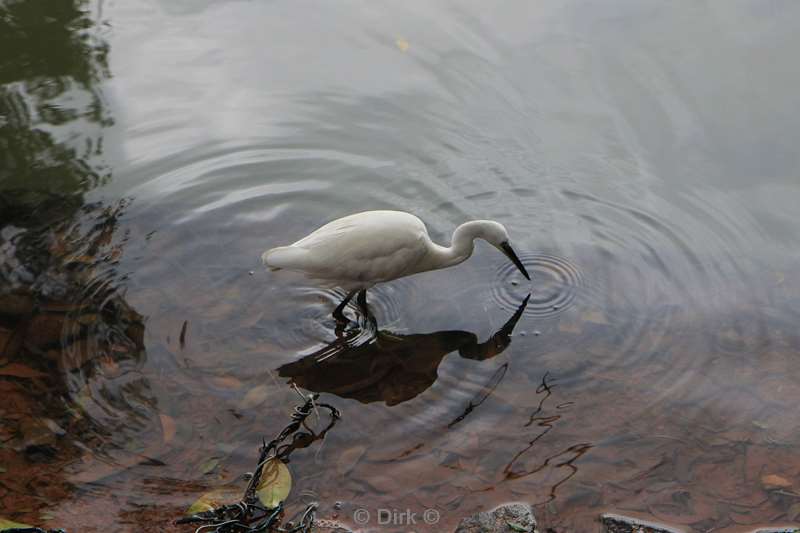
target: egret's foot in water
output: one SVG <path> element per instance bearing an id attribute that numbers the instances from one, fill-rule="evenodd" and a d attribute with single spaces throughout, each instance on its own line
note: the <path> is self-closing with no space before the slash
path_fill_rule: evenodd
<path id="1" fill-rule="evenodd" d="M 345 317 L 344 320 L 340 320 L 337 318 L 335 327 L 334 332 L 337 338 L 341 339 L 345 338 L 346 334 L 346 329 L 349 322 Z"/>

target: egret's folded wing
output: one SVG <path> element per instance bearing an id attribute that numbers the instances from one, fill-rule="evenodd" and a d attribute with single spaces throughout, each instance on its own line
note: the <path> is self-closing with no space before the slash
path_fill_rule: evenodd
<path id="1" fill-rule="evenodd" d="M 375 282 L 392 279 L 412 273 L 413 267 L 426 253 L 424 225 L 414 217 L 401 213 L 399 222 L 397 213 L 387 212 L 386 215 L 353 215 L 328 223 L 290 246 L 273 249 L 264 254 L 268 265 L 286 269 L 302 271 L 311 276 L 322 279 L 360 282 L 365 281 Z"/>
<path id="2" fill-rule="evenodd" d="M 319 228 L 310 234 L 291 245 L 291 246 L 303 248 L 311 250 L 323 246 L 336 246 L 342 244 L 349 239 L 359 230 L 359 224 L 350 217 L 344 217 L 344 218 L 333 221 Z"/>

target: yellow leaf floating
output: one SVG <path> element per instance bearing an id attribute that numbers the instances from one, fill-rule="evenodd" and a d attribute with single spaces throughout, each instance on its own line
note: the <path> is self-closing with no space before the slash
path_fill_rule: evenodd
<path id="1" fill-rule="evenodd" d="M 0 517 L 0 531 L 3 531 L 11 529 L 25 529 L 33 527 L 28 525 L 16 522 L 9 520 Z"/>
<path id="2" fill-rule="evenodd" d="M 192 515 L 211 510 L 226 504 L 234 503 L 240 500 L 243 493 L 242 489 L 235 487 L 222 487 L 202 494 L 189 508 L 185 514 Z"/>
<path id="3" fill-rule="evenodd" d="M 397 46 L 402 52 L 406 52 L 410 46 L 408 41 L 403 38 L 399 38 L 395 41 Z"/>
<path id="4" fill-rule="evenodd" d="M 266 462 L 263 467 L 260 482 L 256 489 L 256 494 L 261 502 L 268 508 L 275 508 L 280 502 L 285 501 L 291 491 L 292 483 L 291 475 L 287 467 L 281 460 L 273 458 Z"/>

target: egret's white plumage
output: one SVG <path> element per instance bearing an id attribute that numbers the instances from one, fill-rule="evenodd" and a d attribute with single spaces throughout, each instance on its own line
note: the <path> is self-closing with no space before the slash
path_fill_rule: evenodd
<path id="1" fill-rule="evenodd" d="M 444 268 L 463 262 L 472 254 L 476 237 L 484 239 L 508 256 L 527 278 L 527 273 L 508 243 L 509 237 L 504 227 L 497 222 L 484 220 L 467 222 L 455 230 L 450 248 L 433 243 L 423 222 L 413 214 L 397 211 L 368 211 L 351 215 L 332 221 L 291 245 L 274 248 L 263 253 L 262 260 L 268 267 L 302 272 L 326 286 L 340 287 L 348 291 L 364 290 L 376 284 L 425 271 Z"/>

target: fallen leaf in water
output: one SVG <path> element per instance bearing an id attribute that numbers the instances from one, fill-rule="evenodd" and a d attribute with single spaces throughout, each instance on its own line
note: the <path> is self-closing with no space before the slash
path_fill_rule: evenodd
<path id="1" fill-rule="evenodd" d="M 56 442 L 56 433 L 42 420 L 35 418 L 24 418 L 19 426 L 19 431 L 22 435 L 22 441 L 25 446 L 55 446 Z"/>
<path id="2" fill-rule="evenodd" d="M 21 529 L 32 528 L 29 525 L 23 524 L 2 518 L 0 518 L 0 531 L 12 529 Z"/>
<path id="3" fill-rule="evenodd" d="M 96 260 L 94 256 L 87 254 L 80 255 L 73 255 L 67 259 L 68 262 L 79 263 L 90 266 L 94 264 Z"/>
<path id="4" fill-rule="evenodd" d="M 792 486 L 792 482 L 783 477 L 776 474 L 770 474 L 764 475 L 761 478 L 762 485 L 767 489 L 788 488 Z"/>
<path id="5" fill-rule="evenodd" d="M 269 392 L 269 387 L 266 385 L 260 385 L 249 390 L 240 403 L 239 408 L 243 410 L 246 409 L 251 409 L 260 405 L 268 398 Z"/>
<path id="6" fill-rule="evenodd" d="M 366 451 L 366 447 L 360 445 L 356 445 L 347 449 L 340 455 L 336 464 L 337 473 L 341 476 L 348 474 L 359 462 L 365 453 Z"/>
<path id="7" fill-rule="evenodd" d="M 602 325 L 609 325 L 608 321 L 604 314 L 600 311 L 594 310 L 585 312 L 581 317 L 584 321 Z"/>
<path id="8" fill-rule="evenodd" d="M 214 386 L 218 388 L 226 389 L 231 390 L 236 390 L 241 389 L 243 385 L 241 381 L 235 377 L 227 376 L 220 376 L 216 377 L 209 378 L 210 383 Z"/>
<path id="9" fill-rule="evenodd" d="M 582 333 L 582 329 L 579 323 L 573 323 L 565 321 L 559 322 L 558 330 L 561 332 L 571 334 L 575 334 L 577 335 Z"/>
<path id="10" fill-rule="evenodd" d="M 410 46 L 408 41 L 403 38 L 399 38 L 395 41 L 397 46 L 402 52 L 406 52 Z"/>
<path id="11" fill-rule="evenodd" d="M 223 505 L 237 502 L 241 499 L 243 491 L 236 487 L 222 487 L 205 493 L 200 496 L 189 508 L 185 514 L 192 515 L 212 510 Z"/>
<path id="12" fill-rule="evenodd" d="M 159 416 L 162 428 L 162 432 L 163 440 L 164 444 L 169 444 L 174 438 L 176 434 L 176 424 L 175 420 L 171 416 L 164 414 L 159 414 Z"/>
<path id="13" fill-rule="evenodd" d="M 786 514 L 789 520 L 795 522 L 800 520 L 800 503 L 796 503 L 789 507 Z"/>
<path id="14" fill-rule="evenodd" d="M 99 363 L 104 376 L 112 379 L 118 377 L 121 372 L 119 364 L 111 357 L 107 355 L 100 357 Z"/>
<path id="15" fill-rule="evenodd" d="M 262 471 L 261 478 L 256 490 L 256 493 L 260 501 L 268 508 L 275 508 L 280 502 L 285 501 L 291 491 L 292 483 L 292 478 L 287 466 L 281 460 L 273 458 L 265 463 Z"/>
<path id="16" fill-rule="evenodd" d="M 521 525 L 514 522 L 506 521 L 506 522 L 510 529 L 516 531 L 525 533 L 529 533 L 530 529 L 527 527 Z"/>
<path id="17" fill-rule="evenodd" d="M 217 467 L 221 459 L 212 457 L 204 462 L 200 467 L 200 472 L 205 475 L 210 473 L 214 471 Z"/>
<path id="18" fill-rule="evenodd" d="M 12 363 L 0 368 L 0 375 L 23 378 L 28 378 L 45 377 L 48 375 L 25 365 L 18 363 Z"/>

